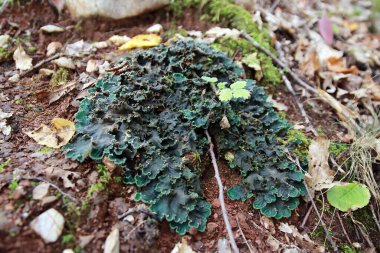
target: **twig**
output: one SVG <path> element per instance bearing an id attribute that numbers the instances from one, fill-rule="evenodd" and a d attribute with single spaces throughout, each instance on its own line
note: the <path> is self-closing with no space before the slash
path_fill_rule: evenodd
<path id="1" fill-rule="evenodd" d="M 294 97 L 298 107 L 300 110 L 301 114 L 304 118 L 305 121 L 308 126 L 308 128 L 316 137 L 318 134 L 316 130 L 313 126 L 303 106 L 293 88 L 289 80 L 283 72 L 281 70 L 282 78 L 287 88 L 292 95 Z"/>
<path id="2" fill-rule="evenodd" d="M 371 204 L 370 207 L 373 217 L 377 226 L 379 231 L 380 231 L 380 224 L 378 220 L 374 209 L 373 204 Z"/>
<path id="3" fill-rule="evenodd" d="M 311 201 L 313 207 L 323 228 L 326 235 L 327 240 L 329 241 L 333 248 L 336 253 L 338 250 L 337 246 L 335 242 L 330 235 L 328 230 L 326 227 L 325 223 L 324 223 L 316 205 L 308 187 L 305 181 L 303 183 L 306 189 L 308 195 Z M 302 169 L 299 163 L 298 159 L 296 159 L 296 161 L 291 157 L 288 158 L 295 163 L 302 173 Z"/>
<path id="4" fill-rule="evenodd" d="M 331 106 L 335 109 L 333 105 L 330 103 L 326 97 L 322 96 L 320 92 L 305 81 L 300 78 L 297 74 L 288 67 L 286 63 L 283 62 L 279 59 L 267 49 L 262 46 L 254 39 L 248 34 L 243 31 L 241 31 L 241 35 L 250 42 L 258 49 L 263 52 L 268 56 L 272 58 L 273 61 L 287 72 L 300 86 L 316 95 L 322 99 L 324 101 L 328 102 L 330 106 Z M 355 128 L 358 132 L 362 132 L 363 130 L 362 129 L 349 114 L 344 110 L 339 110 L 338 113 L 339 113 L 345 117 Z"/>
<path id="5" fill-rule="evenodd" d="M 349 215 L 354 224 L 357 224 L 357 226 L 359 229 L 359 230 L 366 241 L 371 248 L 375 248 L 374 245 L 369 236 L 364 230 L 362 226 L 365 226 L 362 223 L 354 219 L 353 214 L 352 216 L 352 212 L 350 212 Z"/>
<path id="6" fill-rule="evenodd" d="M 339 221 L 344 234 L 345 234 L 346 238 L 351 245 L 352 243 L 349 236 L 348 235 L 348 234 L 345 228 L 340 215 L 338 211 L 337 216 Z"/>
<path id="7" fill-rule="evenodd" d="M 22 78 L 26 76 L 36 70 L 40 68 L 40 67 L 46 63 L 47 63 L 60 57 L 61 55 L 61 53 L 57 53 L 41 61 L 36 64 L 30 69 L 25 72 L 24 72 L 20 74 L 20 78 Z"/>
<path id="8" fill-rule="evenodd" d="M 238 217 L 236 217 L 236 221 L 240 232 L 242 236 L 244 241 L 246 244 L 248 248 L 250 253 L 258 253 L 257 249 L 253 248 L 254 247 L 250 244 L 248 242 L 240 226 L 239 222 Z"/>
<path id="9" fill-rule="evenodd" d="M 214 169 L 215 173 L 215 177 L 217 181 L 219 190 L 219 199 L 221 207 L 223 218 L 232 248 L 235 253 L 239 253 L 239 250 L 235 241 L 231 227 L 230 223 L 229 222 L 227 210 L 225 206 L 224 197 L 223 185 L 219 174 L 219 169 L 217 163 L 216 157 L 214 151 L 214 145 L 212 141 L 211 137 L 208 131 L 209 130 L 205 130 L 205 133 L 207 137 L 209 144 L 209 151 Z"/>
<path id="10" fill-rule="evenodd" d="M 118 219 L 122 219 L 133 213 L 141 213 L 146 214 L 146 215 L 151 217 L 157 219 L 156 214 L 152 212 L 145 208 L 131 208 L 126 212 L 125 212 L 122 214 L 118 215 Z"/>
<path id="11" fill-rule="evenodd" d="M 304 228 L 305 225 L 310 215 L 313 208 L 313 207 L 311 204 L 300 226 L 300 228 Z"/>
<path id="12" fill-rule="evenodd" d="M 21 177 L 21 179 L 26 180 L 35 180 L 47 183 L 48 184 L 52 187 L 54 188 L 64 196 L 71 200 L 72 201 L 76 203 L 78 203 L 78 200 L 62 190 L 61 188 L 52 182 L 44 178 L 38 177 Z"/>

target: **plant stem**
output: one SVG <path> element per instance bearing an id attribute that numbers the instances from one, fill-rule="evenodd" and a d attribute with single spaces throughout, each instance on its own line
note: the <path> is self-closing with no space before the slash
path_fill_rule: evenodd
<path id="1" fill-rule="evenodd" d="M 212 141 L 211 137 L 208 131 L 209 130 L 205 130 L 205 133 L 207 137 L 209 144 L 209 151 L 214 169 L 215 173 L 215 177 L 217 181 L 219 190 L 219 199 L 221 207 L 222 213 L 223 218 L 232 248 L 233 252 L 238 253 L 239 253 L 239 250 L 235 241 L 231 227 L 230 223 L 229 222 L 227 210 L 225 206 L 223 185 L 219 174 L 219 169 L 217 163 L 216 157 L 214 151 L 214 145 Z"/>

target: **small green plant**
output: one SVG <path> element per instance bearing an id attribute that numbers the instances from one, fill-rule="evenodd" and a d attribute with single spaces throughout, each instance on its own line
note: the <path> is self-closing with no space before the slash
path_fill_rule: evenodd
<path id="1" fill-rule="evenodd" d="M 9 189 L 13 191 L 17 189 L 15 188 L 17 188 L 19 184 L 19 181 L 15 176 L 11 181 L 9 185 Z"/>
<path id="2" fill-rule="evenodd" d="M 43 147 L 39 150 L 37 151 L 44 154 L 46 154 L 54 150 L 53 148 L 49 147 Z"/>
<path id="3" fill-rule="evenodd" d="M 67 235 L 63 235 L 61 242 L 61 244 L 65 244 L 63 245 L 71 243 L 75 241 L 75 236 L 72 234 L 65 234 Z"/>
<path id="4" fill-rule="evenodd" d="M 370 192 L 366 186 L 355 182 L 350 183 L 344 183 L 341 185 L 336 185 L 329 189 L 327 193 L 327 198 L 330 204 L 335 207 L 339 210 L 345 212 L 351 210 L 355 210 L 363 207 L 369 204 L 370 196 L 371 198 Z"/>
<path id="5" fill-rule="evenodd" d="M 247 82 L 245 81 L 237 81 L 233 83 L 232 83 L 229 88 L 226 87 L 227 83 L 225 82 L 219 82 L 217 85 L 218 89 L 217 94 L 220 101 L 229 101 L 233 98 L 236 99 L 240 98 L 244 99 L 244 100 L 249 98 L 250 97 L 250 93 L 249 91 L 245 89 Z M 212 84 L 216 83 L 217 82 L 217 78 L 213 77 L 214 78 L 203 76 L 202 79 Z"/>
<path id="6" fill-rule="evenodd" d="M 99 176 L 99 178 L 96 183 L 92 184 L 87 192 L 87 199 L 90 199 L 93 193 L 103 191 L 106 189 L 108 184 L 110 180 L 110 174 L 108 171 L 106 166 L 102 164 L 98 164 L 97 168 Z"/>
<path id="7" fill-rule="evenodd" d="M 8 159 L 4 162 L 0 164 L 0 173 L 2 173 L 6 167 L 10 164 L 11 160 L 10 158 Z"/>

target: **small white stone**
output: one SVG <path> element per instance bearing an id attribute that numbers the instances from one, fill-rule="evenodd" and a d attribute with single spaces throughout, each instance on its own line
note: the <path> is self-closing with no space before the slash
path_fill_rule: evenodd
<path id="1" fill-rule="evenodd" d="M 33 189 L 33 194 L 32 192 L 33 198 L 33 199 L 38 200 L 40 200 L 44 198 L 48 193 L 50 185 L 47 183 L 43 183 L 45 182 L 41 183 Z"/>
<path id="2" fill-rule="evenodd" d="M 61 234 L 64 226 L 64 222 L 65 222 L 64 218 L 56 209 L 52 208 L 48 210 L 41 214 L 30 223 L 31 228 L 38 234 L 39 234 L 46 243 L 51 243 L 57 241 L 57 240 Z"/>
<path id="3" fill-rule="evenodd" d="M 163 31 L 163 28 L 161 24 L 156 24 L 150 27 L 146 30 L 148 33 L 152 33 L 159 34 Z"/>
<path id="4" fill-rule="evenodd" d="M 39 29 L 48 33 L 56 33 L 63 32 L 64 30 L 64 28 L 54 25 L 46 25 L 42 27 Z"/>
<path id="5" fill-rule="evenodd" d="M 105 243 L 104 249 L 104 253 L 119 253 L 120 251 L 119 231 L 116 227 L 108 236 Z"/>
<path id="6" fill-rule="evenodd" d="M 110 45 L 109 44 L 107 41 L 101 41 L 99 42 L 95 42 L 91 45 L 94 45 L 92 46 L 98 49 L 101 49 L 106 48 Z"/>
<path id="7" fill-rule="evenodd" d="M 76 253 L 71 249 L 67 249 L 63 250 L 63 252 L 61 253 Z"/>
<path id="8" fill-rule="evenodd" d="M 74 63 L 72 59 L 65 57 L 61 57 L 57 59 L 52 62 L 54 63 L 60 67 L 71 69 L 75 69 L 76 68 Z"/>
<path id="9" fill-rule="evenodd" d="M 46 55 L 49 56 L 50 56 L 58 52 L 63 46 L 60 42 L 53 42 L 49 43 L 47 47 L 47 51 Z"/>

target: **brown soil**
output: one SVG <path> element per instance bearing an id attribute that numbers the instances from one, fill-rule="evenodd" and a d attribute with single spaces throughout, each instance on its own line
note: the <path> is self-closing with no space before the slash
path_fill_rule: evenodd
<path id="1" fill-rule="evenodd" d="M 133 190 L 117 181 L 111 181 L 107 193 L 96 197 L 96 203 L 92 204 L 85 214 L 77 214 L 61 201 L 56 201 L 44 207 L 30 200 L 33 185 L 28 180 L 21 180 L 20 185 L 25 184 L 26 193 L 17 199 L 4 183 L 0 184 L 0 206 L 9 211 L 14 210 L 9 215 L 11 222 L 8 233 L 0 232 L 0 252 L 61 252 L 66 248 L 78 246 L 80 236 L 94 235 L 93 239 L 85 248 L 85 252 L 101 252 L 106 237 L 114 225 L 120 224 L 117 218 L 118 212 L 126 206 L 132 207 L 136 205 L 131 199 Z M 41 123 L 48 124 L 53 117 L 72 118 L 77 109 L 69 103 L 79 93 L 75 91 L 50 106 L 42 92 L 50 89 L 49 79 L 30 76 L 15 84 L 3 82 L 0 87 L 0 91 L 9 97 L 9 101 L 2 104 L 3 110 L 11 108 L 14 113 L 12 120 L 13 136 L 7 141 L 9 149 L 0 151 L 0 156 L 20 157 L 20 159 L 12 159 L 10 167 L 5 170 L 9 182 L 12 169 L 17 168 L 31 169 L 37 176 L 36 170 L 46 168 L 46 163 L 54 159 L 55 165 L 71 164 L 82 181 L 77 190 L 68 192 L 78 199 L 83 199 L 92 171 L 96 170 L 96 164 L 89 162 L 76 165 L 66 159 L 57 151 L 43 161 L 30 157 L 40 147 L 28 138 L 22 131 L 37 128 Z M 105 40 L 114 34 L 133 36 L 144 32 L 146 28 L 156 23 L 161 23 L 166 31 L 173 27 L 172 18 L 165 10 L 155 12 L 136 18 L 113 21 L 94 18 L 82 21 L 72 20 L 66 12 L 59 17 L 46 2 L 41 3 L 34 1 L 30 4 L 6 10 L 0 20 L 0 33 L 15 36 L 23 36 L 30 33 L 30 43 L 39 49 L 32 54 L 34 64 L 45 58 L 45 49 L 50 42 L 58 41 L 63 44 L 75 42 L 81 39 L 88 41 L 98 41 Z M 292 240 L 278 230 L 274 229 L 273 224 L 263 219 L 258 211 L 253 209 L 251 201 L 244 202 L 234 201 L 225 198 L 234 233 L 239 233 L 239 226 L 247 239 L 261 252 L 270 252 L 271 248 L 266 242 L 271 236 L 285 243 L 292 244 Z M 202 233 L 192 233 L 187 236 L 194 249 L 203 252 L 215 251 L 218 239 L 227 235 L 221 214 L 218 198 L 218 190 L 211 162 L 202 178 L 202 184 L 206 198 L 213 205 L 207 231 Z M 65 214 L 66 224 L 63 234 L 75 234 L 75 241 L 65 244 L 60 241 L 52 244 L 45 244 L 40 237 L 33 232 L 27 224 L 48 207 L 53 207 Z M 322 126 L 329 137 L 334 137 L 336 133 L 342 131 L 337 125 L 332 112 L 322 105 L 323 110 L 321 114 L 308 110 L 315 127 Z M 145 252 L 169 252 L 180 239 L 180 236 L 170 230 L 164 221 L 160 226 L 160 236 L 153 248 Z M 289 106 L 287 114 L 290 122 L 296 123 L 303 121 L 293 97 L 282 87 L 273 94 L 275 99 Z M 184 17 L 176 21 L 176 25 L 188 30 L 208 30 L 210 23 L 200 21 L 200 14 L 194 10 L 187 10 Z M 223 163 L 219 163 L 221 175 L 225 187 L 232 187 L 240 178 L 237 172 L 231 170 Z M 274 223 L 285 222 L 299 227 L 309 205 L 301 204 L 290 219 L 281 221 L 274 221 Z M 39 28 L 47 23 L 70 27 L 70 32 L 48 35 L 41 32 Z M 0 64 L 0 73 L 12 70 L 12 60 Z M 249 252 L 241 235 L 236 239 L 243 252 Z M 312 214 L 307 224 L 312 230 L 316 219 Z M 99 58 L 110 53 L 101 50 Z M 84 66 L 75 72 L 84 72 Z M 46 64 L 49 68 L 54 69 L 53 64 Z M 125 203 L 124 207 L 120 208 L 120 201 Z M 114 177 L 123 173 L 116 171 Z M 62 181 L 55 182 L 62 187 Z M 77 73 L 70 72 L 71 78 Z M 344 237 L 337 239 L 345 241 Z"/>

